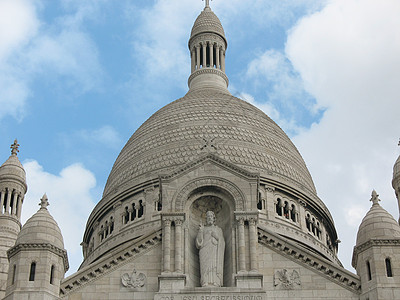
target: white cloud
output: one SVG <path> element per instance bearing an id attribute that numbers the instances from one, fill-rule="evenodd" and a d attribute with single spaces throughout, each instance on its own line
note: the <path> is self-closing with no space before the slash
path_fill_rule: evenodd
<path id="1" fill-rule="evenodd" d="M 81 243 L 86 221 L 95 204 L 90 191 L 96 187 L 96 180 L 94 175 L 80 164 L 74 164 L 65 168 L 57 175 L 46 172 L 42 166 L 36 161 L 28 161 L 23 163 L 27 176 L 28 191 L 25 197 L 22 210 L 22 224 L 39 209 L 38 203 L 45 192 L 48 196 L 50 205 L 48 209 L 50 213 L 59 225 L 64 238 L 64 244 L 67 251 L 70 264 L 70 269 L 69 273 L 76 271 L 82 260 Z"/>
<path id="2" fill-rule="evenodd" d="M 81 130 L 76 133 L 76 136 L 80 138 L 83 141 L 104 144 L 102 145 L 107 146 L 114 149 L 119 149 L 122 142 L 122 140 L 119 134 L 113 127 L 107 125 L 98 129 L 90 130 Z"/>
<path id="3" fill-rule="evenodd" d="M 315 97 L 318 105 L 328 108 L 319 124 L 315 124 L 308 130 L 302 131 L 294 140 L 307 163 L 313 177 L 320 196 L 330 209 L 336 221 L 339 237 L 342 241 L 340 254 L 343 263 L 349 268 L 356 234 L 361 215 L 365 215 L 370 205 L 369 200 L 372 189 L 376 189 L 381 195 L 382 205 L 397 218 L 397 205 L 391 185 L 392 168 L 398 154 L 396 147 L 399 135 L 400 121 L 398 117 L 400 102 L 398 98 L 400 81 L 400 38 L 396 31 L 400 26 L 400 1 L 349 0 L 345 1 L 336 0 L 331 2 L 322 10 L 304 18 L 291 30 L 287 41 L 286 52 L 293 65 L 304 81 L 306 90 Z"/>
<path id="4" fill-rule="evenodd" d="M 283 53 L 276 50 L 268 50 L 253 59 L 249 64 L 246 74 L 246 80 L 252 84 L 256 90 L 260 88 L 267 91 L 264 96 L 268 101 L 264 103 L 256 103 L 257 106 L 262 109 L 288 132 L 298 132 L 301 128 L 307 126 L 301 123 L 304 122 L 305 116 L 315 118 L 320 109 L 316 104 L 314 99 L 305 91 L 302 79 L 294 69 L 290 62 Z M 273 112 L 273 115 L 268 114 Z M 280 113 L 277 113 L 278 109 Z"/>
<path id="5" fill-rule="evenodd" d="M 15 1 L 0 0 L 0 63 L 12 50 L 20 45 L 25 43 L 33 36 L 34 36 L 39 26 L 39 21 L 36 15 L 36 9 L 31 1 L 23 0 L 13 0 Z"/>
<path id="6" fill-rule="evenodd" d="M 32 82 L 38 78 L 44 78 L 54 86 L 67 86 L 68 92 L 83 93 L 98 86 L 102 76 L 102 70 L 98 57 L 96 46 L 91 39 L 81 28 L 82 17 L 90 15 L 88 12 L 84 13 L 79 9 L 70 15 L 66 15 L 54 24 L 47 24 L 39 18 L 37 10 L 42 6 L 41 1 L 28 1 L 18 0 L 12 1 L 0 0 L 0 87 L 2 91 L 0 98 L 0 119 L 8 114 L 21 121 L 26 113 L 28 100 L 33 94 Z M 64 80 L 58 80 L 61 76 Z"/>

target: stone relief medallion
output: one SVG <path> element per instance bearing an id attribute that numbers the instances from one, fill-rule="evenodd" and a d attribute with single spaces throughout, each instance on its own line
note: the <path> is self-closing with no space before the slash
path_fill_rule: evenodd
<path id="1" fill-rule="evenodd" d="M 275 270 L 274 277 L 274 287 L 280 289 L 284 289 L 291 290 L 296 288 L 300 286 L 301 285 L 300 276 L 298 271 L 294 270 L 280 269 L 282 270 Z"/>
<path id="2" fill-rule="evenodd" d="M 146 281 L 146 275 L 143 273 L 136 273 L 138 272 L 134 269 L 131 275 L 130 275 L 127 273 L 123 274 L 121 277 L 121 282 L 123 286 L 128 288 L 135 289 L 139 288 L 144 286 Z"/>

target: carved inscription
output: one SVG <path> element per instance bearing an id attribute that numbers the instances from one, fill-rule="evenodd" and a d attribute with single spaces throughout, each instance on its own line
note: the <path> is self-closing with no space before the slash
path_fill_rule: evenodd
<path id="1" fill-rule="evenodd" d="M 222 294 L 216 293 L 212 295 L 190 294 L 183 294 L 157 295 L 155 296 L 155 300 L 265 300 L 267 299 L 265 294 L 256 293 L 254 294 L 232 293 L 224 293 Z"/>

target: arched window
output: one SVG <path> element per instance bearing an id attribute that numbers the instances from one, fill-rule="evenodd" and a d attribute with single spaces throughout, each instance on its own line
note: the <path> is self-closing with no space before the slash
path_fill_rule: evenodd
<path id="1" fill-rule="evenodd" d="M 258 210 L 262 210 L 262 199 L 261 194 L 259 191 L 258 197 L 257 208 Z"/>
<path id="2" fill-rule="evenodd" d="M 284 217 L 287 219 L 289 219 L 289 204 L 286 200 L 284 203 L 284 209 L 283 207 L 284 211 Z"/>
<path id="3" fill-rule="evenodd" d="M 276 204 L 276 213 L 280 216 L 282 216 L 282 200 L 279 198 L 278 197 Z"/>
<path id="4" fill-rule="evenodd" d="M 113 232 L 114 228 L 114 219 L 112 216 L 110 219 L 110 234 Z"/>
<path id="5" fill-rule="evenodd" d="M 144 212 L 144 207 L 143 202 L 141 199 L 139 202 L 138 217 L 139 218 L 141 218 L 143 216 Z"/>
<path id="6" fill-rule="evenodd" d="M 127 224 L 129 221 L 129 211 L 128 207 L 125 207 L 124 218 L 124 224 Z"/>
<path id="7" fill-rule="evenodd" d="M 306 226 L 308 230 L 308 231 L 312 231 L 311 224 L 311 218 L 309 214 L 307 214 L 306 219 Z"/>
<path id="8" fill-rule="evenodd" d="M 51 266 L 50 275 L 50 284 L 54 284 L 54 278 L 55 266 L 53 265 Z"/>
<path id="9" fill-rule="evenodd" d="M 14 263 L 13 267 L 12 280 L 12 286 L 15 282 L 16 274 L 16 266 Z"/>
<path id="10" fill-rule="evenodd" d="M 132 221 L 136 219 L 137 212 L 136 210 L 135 203 L 132 204 L 131 220 Z"/>
<path id="11" fill-rule="evenodd" d="M 370 263 L 368 260 L 366 263 L 367 268 L 367 272 L 368 280 L 369 282 L 372 278 L 371 271 Z"/>
<path id="12" fill-rule="evenodd" d="M 391 265 L 391 261 L 390 258 L 386 258 L 385 261 L 386 269 L 387 277 L 393 277 L 392 269 Z"/>
<path id="13" fill-rule="evenodd" d="M 34 281 L 35 279 L 36 263 L 37 262 L 32 262 L 31 264 L 29 277 L 29 281 Z"/>

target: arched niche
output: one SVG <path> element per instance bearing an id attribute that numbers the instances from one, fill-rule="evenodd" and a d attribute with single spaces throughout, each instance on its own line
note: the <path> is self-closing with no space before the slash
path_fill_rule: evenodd
<path id="1" fill-rule="evenodd" d="M 200 286 L 200 265 L 198 251 L 195 242 L 199 227 L 201 223 L 205 224 L 207 211 L 214 211 L 216 218 L 216 225 L 222 229 L 225 241 L 224 266 L 224 282 L 223 286 L 233 286 L 234 260 L 234 237 L 233 226 L 235 203 L 233 196 L 228 191 L 216 186 L 204 186 L 195 189 L 188 194 L 185 208 L 187 219 L 186 226 L 188 234 L 186 254 L 187 260 L 186 264 L 188 279 L 188 285 L 192 287 L 196 287 Z"/>

